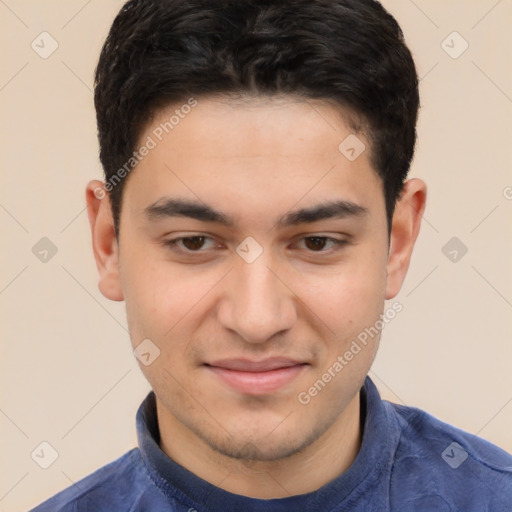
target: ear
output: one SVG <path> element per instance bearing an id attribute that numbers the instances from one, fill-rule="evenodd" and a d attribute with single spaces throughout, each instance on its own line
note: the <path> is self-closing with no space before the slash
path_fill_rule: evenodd
<path id="1" fill-rule="evenodd" d="M 119 271 L 119 249 L 115 233 L 114 224 L 109 195 L 105 190 L 103 183 L 97 180 L 93 180 L 86 186 L 86 199 L 88 214 L 92 237 L 92 242 L 94 255 L 99 275 L 99 288 L 102 294 L 107 298 L 114 301 L 121 301 L 124 299 L 122 290 Z"/>
<path id="2" fill-rule="evenodd" d="M 392 221 L 387 269 L 386 299 L 390 299 L 396 296 L 400 290 L 408 270 L 413 248 L 419 232 L 426 201 L 426 185 L 421 179 L 412 179 L 405 182 L 402 192 L 396 205 Z"/>

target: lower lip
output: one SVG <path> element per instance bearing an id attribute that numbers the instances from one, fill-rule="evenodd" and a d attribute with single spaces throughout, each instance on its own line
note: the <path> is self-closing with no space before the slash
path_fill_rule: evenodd
<path id="1" fill-rule="evenodd" d="M 253 372 L 241 371 L 209 366 L 207 368 L 219 377 L 231 387 L 242 393 L 249 395 L 259 395 L 271 393 L 291 382 L 303 370 L 306 365 L 303 364 L 261 372 Z"/>

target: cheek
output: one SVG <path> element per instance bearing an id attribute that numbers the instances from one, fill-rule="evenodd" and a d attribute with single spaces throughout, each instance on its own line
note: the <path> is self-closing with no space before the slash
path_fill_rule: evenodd
<path id="1" fill-rule="evenodd" d="M 170 267 L 141 256 L 132 251 L 127 256 L 121 263 L 121 278 L 132 342 L 136 344 L 139 337 L 161 340 L 164 334 L 171 329 L 176 319 L 184 315 L 187 303 L 186 290 L 180 283 L 177 273 Z"/>
<path id="2" fill-rule="evenodd" d="M 168 340 L 173 338 L 173 349 L 180 349 L 176 344 L 176 340 L 182 340 L 185 345 L 187 337 L 185 331 L 190 322 L 201 310 L 202 301 L 214 287 L 222 276 L 219 272 L 205 269 L 201 271 L 195 266 L 183 266 L 179 267 L 157 258 L 151 259 L 148 255 L 143 262 L 134 255 L 122 265 L 121 277 L 125 299 L 127 316 L 133 345 L 139 340 L 147 338 L 154 339 L 163 350 L 169 345 Z"/>
<path id="3" fill-rule="evenodd" d="M 309 276 L 303 274 L 299 281 L 305 301 L 321 318 L 325 318 L 326 324 L 340 327 L 361 326 L 373 319 L 380 314 L 384 303 L 386 283 L 386 257 L 383 251 L 369 253 L 367 257 L 362 251 L 359 257 L 352 260 L 334 272 L 322 275 L 318 274 Z"/>

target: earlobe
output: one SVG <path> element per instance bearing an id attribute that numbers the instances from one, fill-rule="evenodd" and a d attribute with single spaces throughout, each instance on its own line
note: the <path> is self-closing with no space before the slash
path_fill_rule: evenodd
<path id="1" fill-rule="evenodd" d="M 386 299 L 390 299 L 396 296 L 400 290 L 407 272 L 415 242 L 419 233 L 422 218 L 426 202 L 426 185 L 421 179 L 411 179 L 405 183 L 399 199 L 396 205 L 392 223 L 387 269 Z"/>
<path id="2" fill-rule="evenodd" d="M 91 230 L 93 250 L 94 256 L 99 274 L 99 288 L 102 294 L 107 298 L 114 301 L 120 301 L 124 299 L 121 284 L 119 269 L 119 249 L 117 240 L 115 234 L 114 222 L 108 193 L 105 190 L 102 182 L 97 180 L 93 180 L 86 186 L 86 199 L 89 221 Z"/>

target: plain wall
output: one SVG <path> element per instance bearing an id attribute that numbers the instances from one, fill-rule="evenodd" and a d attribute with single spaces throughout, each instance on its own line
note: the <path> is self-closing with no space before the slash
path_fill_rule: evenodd
<path id="1" fill-rule="evenodd" d="M 111 303 L 99 293 L 85 206 L 84 188 L 89 179 L 101 177 L 92 94 L 93 72 L 105 37 L 122 1 L 60 1 L 12 0 L 0 3 L 1 68 L 0 72 L 2 257 L 0 267 L 0 309 L 2 325 L 0 419 L 1 441 L 0 511 L 25 511 L 136 446 L 135 412 L 150 388 L 133 357 L 128 337 L 123 303 Z M 424 409 L 435 416 L 512 451 L 512 269 L 512 172 L 512 70 L 510 66 L 512 3 L 492 0 L 385 0 L 384 4 L 398 19 L 418 66 L 422 107 L 418 126 L 419 140 L 411 175 L 425 180 L 429 186 L 428 206 L 408 276 L 398 298 L 404 310 L 385 328 L 379 353 L 370 374 L 384 398 Z M 48 469 L 41 469 L 30 455 L 44 440 L 57 450 L 59 457 Z M 456 30 L 470 46 L 457 59 L 449 56 L 441 42 Z M 60 46 L 45 60 L 30 46 L 48 31 Z M 45 236 L 56 246 L 58 252 L 44 263 L 31 250 Z M 462 50 L 463 39 L 451 35 L 446 42 L 452 55 Z M 459 246 L 444 245 L 457 236 Z"/>

